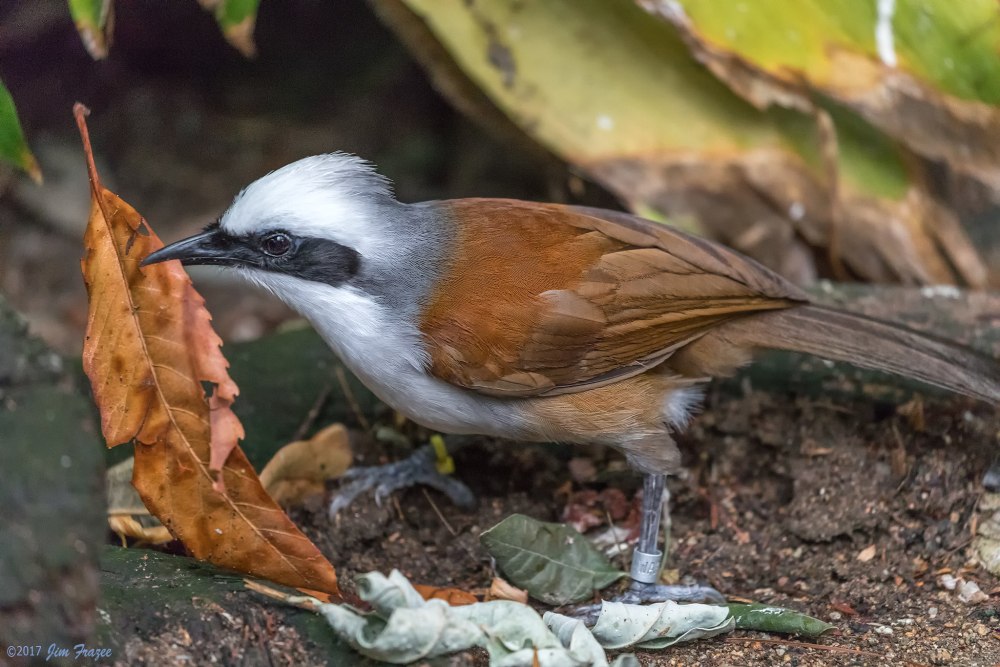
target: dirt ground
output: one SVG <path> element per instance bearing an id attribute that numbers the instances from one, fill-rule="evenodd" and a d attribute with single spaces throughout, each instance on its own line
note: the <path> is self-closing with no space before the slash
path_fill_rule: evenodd
<path id="1" fill-rule="evenodd" d="M 643 665 L 959 665 L 1000 664 L 1000 618 L 995 601 L 1000 581 L 969 562 L 982 474 L 993 459 L 1000 418 L 963 400 L 927 399 L 922 430 L 888 403 L 836 399 L 806 400 L 751 389 L 746 380 L 713 389 L 706 409 L 683 440 L 688 474 L 671 480 L 673 531 L 667 572 L 683 581 L 707 582 L 734 600 L 752 600 L 796 609 L 832 623 L 837 629 L 815 640 L 741 631 L 664 650 L 638 652 Z M 481 591 L 495 575 L 488 555 L 478 544 L 478 534 L 516 511 L 544 520 L 561 520 L 569 491 L 620 489 L 631 499 L 639 485 L 614 452 L 482 440 L 468 444 L 456 453 L 457 474 L 480 498 L 475 511 L 461 511 L 436 492 L 417 488 L 401 492 L 380 507 L 367 495 L 331 522 L 320 499 L 310 506 L 289 508 L 291 515 L 332 561 L 347 589 L 356 573 L 397 568 L 415 582 Z M 175 624 L 168 614 L 153 627 L 137 629 L 120 664 L 150 664 L 169 656 L 202 664 L 220 661 L 224 664 L 345 664 L 280 618 L 284 608 L 234 591 L 220 605 L 205 602 L 200 623 Z M 943 574 L 975 581 L 992 599 L 969 605 L 943 585 Z M 385 446 L 359 437 L 356 462 L 368 465 L 391 457 Z M 434 664 L 487 664 L 485 652 L 469 652 Z M 593 482 L 573 482 L 570 470 L 588 469 L 591 462 L 597 474 Z"/>
<path id="2" fill-rule="evenodd" d="M 38 0 L 35 22 L 0 45 L 0 73 L 17 100 L 48 180 L 44 190 L 10 181 L 0 202 L 0 289 L 50 344 L 65 354 L 78 354 L 86 310 L 77 262 L 86 210 L 86 183 L 69 110 L 77 98 L 95 108 L 90 125 L 106 181 L 143 212 L 164 238 L 175 239 L 213 220 L 245 182 L 287 161 L 322 150 L 347 149 L 373 159 L 400 184 L 402 199 L 479 195 L 553 199 L 565 189 L 566 173 L 551 181 L 543 165 L 522 162 L 450 110 L 361 2 L 261 4 L 260 65 L 245 64 L 218 39 L 215 27 L 194 3 L 178 3 L 168 18 L 147 19 L 159 2 L 119 3 L 118 36 L 111 60 L 95 66 L 82 52 L 61 0 Z M 729 596 L 795 608 L 835 624 L 837 632 L 808 642 L 744 631 L 663 651 L 639 653 L 644 665 L 707 665 L 1000 664 L 1000 580 L 968 564 L 983 473 L 994 460 L 1000 420 L 991 410 L 957 399 L 927 399 L 922 430 L 890 403 L 852 398 L 807 399 L 751 387 L 746 381 L 712 389 L 705 411 L 682 439 L 688 475 L 671 481 L 673 530 L 668 569 L 679 578 L 708 582 Z M 570 492 L 616 488 L 632 499 L 639 483 L 613 452 L 481 441 L 457 452 L 457 475 L 480 497 L 477 511 L 461 512 L 434 491 L 408 490 L 379 508 L 368 495 L 334 521 L 317 505 L 290 509 L 293 517 L 332 561 L 346 584 L 357 573 L 398 568 L 416 582 L 476 590 L 488 586 L 494 571 L 477 535 L 513 512 L 559 521 Z M 326 665 L 330 654 L 282 620 L 281 609 L 233 591 L 223 606 L 205 602 L 202 625 L 189 628 L 157 613 L 137 621 L 119 664 L 263 664 Z M 273 330 L 290 316 L 286 309 L 259 293 L 235 289 L 223 276 L 195 276 L 226 340 L 249 340 Z M 975 581 L 991 601 L 969 606 L 939 582 L 946 574 Z M 390 459 L 400 453 L 370 441 L 356 453 L 363 465 Z M 572 481 L 570 457 L 590 460 L 598 474 L 593 481 Z M 485 654 L 473 653 L 450 660 L 452 664 L 485 664 Z M 0 17 L 12 21 L 13 3 Z M 208 74 L 204 62 L 223 64 Z"/>
<path id="3" fill-rule="evenodd" d="M 816 640 L 793 641 L 776 636 L 744 632 L 657 652 L 639 652 L 644 665 L 851 665 L 855 664 L 990 665 L 1000 663 L 1000 619 L 994 602 L 968 606 L 938 582 L 947 574 L 975 581 L 985 592 L 1000 594 L 1000 581 L 966 562 L 975 525 L 980 476 L 991 460 L 1000 419 L 961 400 L 931 400 L 924 405 L 925 423 L 922 433 L 888 404 L 797 400 L 755 391 L 736 397 L 717 389 L 710 397 L 709 407 L 683 440 L 690 474 L 673 482 L 673 545 L 668 566 L 684 578 L 710 583 L 728 596 L 794 608 L 833 623 L 837 631 Z M 457 455 L 457 473 L 481 498 L 476 512 L 461 512 L 434 491 L 407 490 L 379 508 L 366 496 L 331 523 L 321 507 L 293 509 L 292 515 L 336 565 L 346 582 L 352 573 L 397 568 L 416 582 L 475 590 L 488 586 L 493 574 L 489 558 L 477 542 L 479 533 L 515 511 L 546 520 L 559 520 L 567 499 L 552 490 L 620 488 L 631 498 L 638 481 L 627 474 L 609 472 L 605 482 L 571 483 L 566 456 L 593 459 L 597 470 L 620 470 L 616 454 L 483 441 L 464 447 Z M 379 460 L 378 446 L 372 443 L 358 452 L 366 464 Z M 484 656 L 468 656 L 485 665 Z"/>

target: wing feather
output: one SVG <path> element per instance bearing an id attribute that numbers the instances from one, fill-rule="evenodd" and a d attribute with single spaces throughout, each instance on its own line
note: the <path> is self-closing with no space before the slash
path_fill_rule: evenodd
<path id="1" fill-rule="evenodd" d="M 724 322 L 755 312 L 785 308 L 808 300 L 802 292 L 766 268 L 722 246 L 628 214 L 591 208 L 481 199 L 447 202 L 441 205 L 455 228 L 455 252 L 420 325 L 431 357 L 431 372 L 445 381 L 487 394 L 512 397 L 547 395 L 582 391 L 644 373 L 669 358 L 671 354 Z"/>

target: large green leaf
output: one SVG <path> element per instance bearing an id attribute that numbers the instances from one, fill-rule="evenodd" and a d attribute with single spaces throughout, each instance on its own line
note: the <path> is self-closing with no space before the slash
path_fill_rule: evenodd
<path id="1" fill-rule="evenodd" d="M 111 36 L 113 25 L 113 0 L 68 0 L 70 12 L 86 49 L 94 59 L 102 59 L 107 57 L 111 41 Z"/>
<path id="2" fill-rule="evenodd" d="M 0 158 L 21 169 L 31 176 L 36 182 L 41 182 L 41 172 L 37 162 L 26 142 L 17 114 L 13 99 L 6 87 L 0 81 Z"/>
<path id="3" fill-rule="evenodd" d="M 695 0 L 641 0 L 639 4 L 676 24 L 695 53 L 717 75 L 754 104 L 810 105 L 814 93 L 828 96 L 858 112 L 878 128 L 924 156 L 943 161 L 1000 192 L 1000 8 L 994 0 L 885 0 L 862 2 L 855 0 L 721 0 L 710 2 Z"/>
<path id="4" fill-rule="evenodd" d="M 634 0 L 550 0 L 526 3 L 519 0 L 373 0 L 380 13 L 431 71 L 437 86 L 463 109 L 481 118 L 491 118 L 482 101 L 487 100 L 524 133 L 618 195 L 634 211 L 720 239 L 801 282 L 816 276 L 815 250 L 832 246 L 853 272 L 864 279 L 913 283 L 985 282 L 985 269 L 954 218 L 935 204 L 923 185 L 923 175 L 897 143 L 836 101 L 811 109 L 756 108 L 695 60 L 674 24 L 639 7 Z"/>
<path id="5" fill-rule="evenodd" d="M 563 524 L 542 522 L 522 514 L 515 514 L 480 535 L 480 542 L 496 561 L 499 568 L 514 584 L 526 590 L 531 596 L 548 603 L 557 605 L 580 601 L 623 577 L 625 573 L 617 569 L 579 532 Z"/>

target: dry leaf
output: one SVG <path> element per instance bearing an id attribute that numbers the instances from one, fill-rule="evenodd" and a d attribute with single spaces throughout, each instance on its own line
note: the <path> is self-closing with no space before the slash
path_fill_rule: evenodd
<path id="1" fill-rule="evenodd" d="M 499 577 L 494 577 L 491 583 L 488 595 L 488 600 L 510 600 L 526 604 L 528 600 L 528 593 Z"/>
<path id="2" fill-rule="evenodd" d="M 437 599 L 443 600 L 452 606 L 463 606 L 480 602 L 475 596 L 468 592 L 455 588 L 447 588 L 424 585 L 414 585 L 414 589 L 426 600 Z"/>
<path id="3" fill-rule="evenodd" d="M 128 537 L 152 544 L 163 544 L 170 541 L 174 538 L 160 521 L 151 515 L 131 483 L 134 467 L 134 458 L 130 457 L 108 469 L 106 473 L 106 489 L 108 525 L 123 540 Z"/>
<path id="4" fill-rule="evenodd" d="M 243 429 L 228 407 L 237 391 L 227 372 L 227 364 L 219 348 L 221 341 L 210 326 L 210 316 L 179 262 L 172 261 L 140 269 L 140 260 L 164 245 L 135 210 L 101 185 L 94 163 L 85 121 L 86 108 L 78 104 L 74 110 L 86 150 L 93 199 L 82 265 L 90 306 L 82 361 L 101 413 L 102 431 L 109 447 L 135 441 L 134 485 L 147 508 L 197 557 L 215 564 L 285 584 L 339 594 L 334 568 L 266 493 L 236 441 Z M 218 476 L 211 471 L 210 456 L 226 463 Z M 202 382 L 215 384 L 211 401 L 207 400 Z M 224 494 L 214 489 L 217 479 L 226 481 Z"/>
<path id="5" fill-rule="evenodd" d="M 164 544 L 173 540 L 173 535 L 161 524 L 147 525 L 142 520 L 142 515 L 135 516 L 118 514 L 114 515 L 108 514 L 108 527 L 123 540 L 127 537 L 146 543 L 154 545 Z M 146 520 L 152 519 L 152 517 L 145 515 Z"/>
<path id="6" fill-rule="evenodd" d="M 338 477 L 351 465 L 352 455 L 348 430 L 341 424 L 335 424 L 321 430 L 308 440 L 296 441 L 282 447 L 266 465 L 260 475 L 261 483 L 277 503 L 300 503 L 306 496 L 324 492 L 324 481 Z"/>

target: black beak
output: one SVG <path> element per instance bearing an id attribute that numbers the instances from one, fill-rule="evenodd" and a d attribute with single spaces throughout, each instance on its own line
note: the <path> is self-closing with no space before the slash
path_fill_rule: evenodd
<path id="1" fill-rule="evenodd" d="M 236 240 L 217 227 L 212 227 L 201 233 L 166 246 L 150 254 L 140 262 L 140 267 L 175 259 L 179 260 L 185 265 L 207 264 L 229 266 L 246 263 L 245 250 Z"/>

